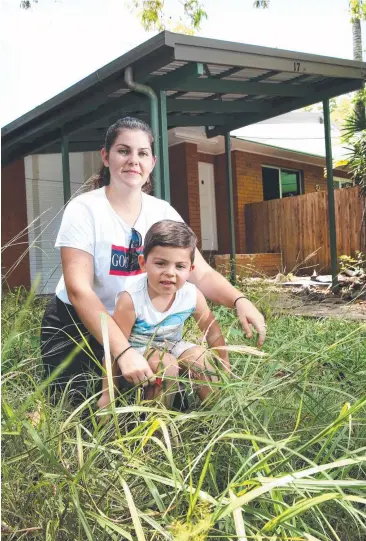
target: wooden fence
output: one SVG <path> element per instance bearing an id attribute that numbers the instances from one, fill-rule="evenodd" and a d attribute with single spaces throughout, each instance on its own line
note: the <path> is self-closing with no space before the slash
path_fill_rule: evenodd
<path id="1" fill-rule="evenodd" d="M 310 194 L 245 205 L 246 253 L 263 253 L 282 252 L 283 271 L 287 272 L 297 270 L 304 272 L 311 272 L 315 267 L 318 271 L 330 272 L 330 256 L 327 192 L 315 192 Z M 359 197 L 359 188 L 335 189 L 337 252 L 339 256 L 343 254 L 354 255 L 356 250 L 365 251 L 365 226 L 361 226 L 365 204 L 365 200 Z"/>

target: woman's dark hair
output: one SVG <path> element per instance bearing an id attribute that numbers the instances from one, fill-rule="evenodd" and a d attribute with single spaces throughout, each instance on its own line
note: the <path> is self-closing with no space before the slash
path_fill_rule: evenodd
<path id="1" fill-rule="evenodd" d="M 105 138 L 104 148 L 108 153 L 122 130 L 133 130 L 145 132 L 148 136 L 150 141 L 152 153 L 154 154 L 154 136 L 151 127 L 143 121 L 133 117 L 125 117 L 118 120 L 108 128 Z M 110 169 L 103 164 L 98 174 L 92 176 L 87 182 L 87 184 L 92 186 L 92 189 L 96 189 L 110 184 Z M 143 185 L 142 190 L 148 193 L 151 191 L 151 178 Z"/>
<path id="2" fill-rule="evenodd" d="M 186 248 L 190 250 L 190 255 L 191 261 L 193 264 L 197 241 L 197 237 L 190 227 L 186 223 L 169 220 L 162 220 L 152 225 L 147 232 L 145 236 L 143 254 L 146 261 L 149 254 L 155 246 Z"/>

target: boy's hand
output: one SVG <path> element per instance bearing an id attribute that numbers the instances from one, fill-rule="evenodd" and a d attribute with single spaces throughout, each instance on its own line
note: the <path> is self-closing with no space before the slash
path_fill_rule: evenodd
<path id="1" fill-rule="evenodd" d="M 108 390 L 107 392 L 103 392 L 97 403 L 99 409 L 102 409 L 107 407 L 111 404 L 109 395 Z"/>
<path id="2" fill-rule="evenodd" d="M 228 353 L 223 351 L 220 351 L 220 357 L 222 362 L 222 366 L 225 371 L 230 374 L 231 374 L 231 367 Z"/>
<path id="3" fill-rule="evenodd" d="M 144 386 L 155 383 L 156 379 L 154 374 L 145 358 L 131 347 L 121 359 L 117 361 L 123 377 L 130 383 L 137 385 L 141 384 Z"/>
<path id="4" fill-rule="evenodd" d="M 258 340 L 257 344 L 259 348 L 262 346 L 265 339 L 266 333 L 266 327 L 265 320 L 263 316 L 251 302 L 247 299 L 243 297 L 236 302 L 236 306 L 237 314 L 245 333 L 248 338 L 252 338 L 253 334 L 251 327 L 251 324 L 258 333 Z"/>

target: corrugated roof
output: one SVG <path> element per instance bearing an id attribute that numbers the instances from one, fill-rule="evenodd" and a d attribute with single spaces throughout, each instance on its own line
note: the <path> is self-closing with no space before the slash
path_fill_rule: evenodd
<path id="1" fill-rule="evenodd" d="M 102 145 L 105 130 L 115 119 L 127 114 L 134 114 L 148 120 L 149 104 L 147 98 L 129 90 L 124 82 L 124 72 L 127 67 L 132 67 L 135 80 L 149 85 L 155 89 L 167 91 L 167 117 L 168 127 L 181 126 L 209 126 L 207 133 L 210 137 L 270 118 L 360 88 L 366 75 L 365 63 L 223 41 L 163 32 L 130 51 L 43 104 L 4 127 L 2 133 L 3 163 L 7 163 L 26 155 L 42 151 L 59 151 L 62 134 L 69 134 L 70 151 L 99 149 Z"/>

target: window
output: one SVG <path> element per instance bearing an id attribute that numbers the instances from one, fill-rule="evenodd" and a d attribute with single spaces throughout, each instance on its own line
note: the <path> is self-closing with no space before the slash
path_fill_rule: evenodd
<path id="1" fill-rule="evenodd" d="M 336 189 L 341 188 L 345 188 L 352 187 L 353 185 L 353 183 L 351 179 L 349 179 L 341 177 L 333 176 L 333 181 L 335 190 Z"/>
<path id="2" fill-rule="evenodd" d="M 271 167 L 267 166 L 262 166 L 262 176 L 264 200 L 269 200 L 299 195 L 303 192 L 302 187 L 302 176 L 301 171 Z"/>

